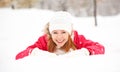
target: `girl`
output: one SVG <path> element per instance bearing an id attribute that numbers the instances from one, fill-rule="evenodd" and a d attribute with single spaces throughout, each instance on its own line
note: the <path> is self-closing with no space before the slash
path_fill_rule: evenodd
<path id="1" fill-rule="evenodd" d="M 59 55 L 71 52 L 72 51 L 78 50 L 78 51 L 83 53 L 81 54 L 88 55 L 93 55 L 100 54 L 104 54 L 105 50 L 104 51 L 104 46 L 98 43 L 99 42 L 94 42 L 90 40 L 88 40 L 82 35 L 78 35 L 78 32 L 74 30 L 73 29 L 72 22 L 72 18 L 71 14 L 70 14 L 67 12 L 61 11 L 56 12 L 55 14 L 48 23 L 48 25 L 47 23 L 45 29 L 45 33 L 44 35 L 39 37 L 37 41 L 32 45 L 28 46 L 27 48 L 16 55 L 16 60 L 21 59 L 25 57 L 30 55 L 35 49 L 36 48 L 40 49 L 41 50 L 47 51 L 51 53 L 56 53 L 54 54 Z"/>

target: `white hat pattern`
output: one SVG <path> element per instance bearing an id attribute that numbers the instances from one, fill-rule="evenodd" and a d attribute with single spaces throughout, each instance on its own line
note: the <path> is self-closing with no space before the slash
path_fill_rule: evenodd
<path id="1" fill-rule="evenodd" d="M 49 22 L 49 29 L 50 33 L 54 30 L 64 30 L 68 32 L 70 35 L 72 31 L 72 27 L 73 21 L 72 23 L 73 19 L 71 18 L 73 18 L 71 14 L 67 12 L 63 11 L 58 11 L 57 13 L 56 11 L 54 15 Z"/>

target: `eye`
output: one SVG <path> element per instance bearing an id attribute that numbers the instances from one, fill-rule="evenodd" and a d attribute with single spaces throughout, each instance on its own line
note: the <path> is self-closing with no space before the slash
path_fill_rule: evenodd
<path id="1" fill-rule="evenodd" d="M 67 32 L 64 31 L 61 33 L 65 34 Z"/>
<path id="2" fill-rule="evenodd" d="M 53 34 L 57 34 L 57 32 L 53 32 Z"/>

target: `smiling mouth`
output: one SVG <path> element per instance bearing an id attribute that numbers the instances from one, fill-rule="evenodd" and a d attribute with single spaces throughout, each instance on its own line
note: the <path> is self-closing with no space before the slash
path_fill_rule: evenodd
<path id="1" fill-rule="evenodd" d="M 56 40 L 58 44 L 59 43 L 63 43 L 64 41 L 65 40 L 60 41 Z"/>

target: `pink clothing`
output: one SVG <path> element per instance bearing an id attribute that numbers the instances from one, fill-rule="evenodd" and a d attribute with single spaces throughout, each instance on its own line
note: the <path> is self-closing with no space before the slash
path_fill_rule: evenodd
<path id="1" fill-rule="evenodd" d="M 99 42 L 94 42 L 90 40 L 88 40 L 82 35 L 78 35 L 78 32 L 76 31 L 74 31 L 74 37 L 73 41 L 75 44 L 77 48 L 77 49 L 86 48 L 90 53 L 90 55 L 102 54 L 106 53 L 105 52 L 104 46 L 98 43 Z M 19 59 L 23 58 L 29 55 L 29 53 L 31 53 L 33 49 L 37 47 L 38 48 L 45 51 L 48 51 L 47 48 L 48 50 L 47 45 L 47 41 L 46 37 L 48 36 L 44 35 L 42 36 L 40 36 L 38 40 L 32 45 L 28 46 L 27 48 L 16 55 L 16 60 Z"/>

